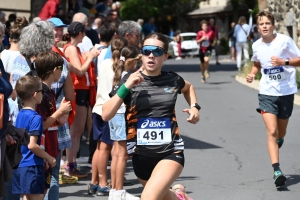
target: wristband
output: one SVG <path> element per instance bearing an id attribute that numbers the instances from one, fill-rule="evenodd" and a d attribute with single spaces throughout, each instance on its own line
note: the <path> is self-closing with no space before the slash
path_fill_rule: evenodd
<path id="1" fill-rule="evenodd" d="M 117 94 L 121 99 L 125 99 L 130 90 L 127 88 L 126 88 L 125 84 L 121 84 L 123 85 L 118 89 Z"/>

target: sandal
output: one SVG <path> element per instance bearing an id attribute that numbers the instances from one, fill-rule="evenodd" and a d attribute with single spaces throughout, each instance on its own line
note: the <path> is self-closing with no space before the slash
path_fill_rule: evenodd
<path id="1" fill-rule="evenodd" d="M 77 177 L 72 176 L 64 175 L 60 173 L 59 176 L 59 184 L 73 184 L 77 183 L 78 179 Z"/>

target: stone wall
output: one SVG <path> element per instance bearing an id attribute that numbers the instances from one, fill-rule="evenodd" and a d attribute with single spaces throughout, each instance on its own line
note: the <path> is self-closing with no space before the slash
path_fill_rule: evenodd
<path id="1" fill-rule="evenodd" d="M 296 43 L 297 43 L 298 47 L 300 47 L 300 0 L 259 0 L 259 9 L 268 11 L 274 14 L 276 22 L 275 21 L 276 30 L 278 33 L 282 33 L 288 35 L 293 38 Z"/>

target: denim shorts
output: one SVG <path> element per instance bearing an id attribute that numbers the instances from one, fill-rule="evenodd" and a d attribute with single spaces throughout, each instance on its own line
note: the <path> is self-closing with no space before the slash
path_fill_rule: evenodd
<path id="1" fill-rule="evenodd" d="M 267 113 L 271 113 L 277 116 L 278 118 L 283 119 L 288 119 L 292 114 L 293 108 L 294 94 L 283 96 L 272 96 L 260 94 L 258 94 L 259 104 L 259 108 L 256 109 L 259 113 L 263 112 Z"/>
<path id="2" fill-rule="evenodd" d="M 118 114 L 118 113 L 109 121 L 110 133 L 110 139 L 116 141 L 126 141 L 127 138 L 126 133 L 126 128 L 125 115 L 123 114 Z"/>

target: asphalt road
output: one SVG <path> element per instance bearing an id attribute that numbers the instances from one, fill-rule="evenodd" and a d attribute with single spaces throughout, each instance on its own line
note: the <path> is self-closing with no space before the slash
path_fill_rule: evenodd
<path id="1" fill-rule="evenodd" d="M 200 114 L 200 121 L 196 126 L 186 122 L 187 114 L 181 111 L 188 106 L 182 95 L 178 99 L 176 109 L 180 132 L 185 142 L 185 168 L 176 182 L 185 185 L 190 196 L 195 200 L 280 200 L 284 199 L 291 200 L 300 200 L 300 160 L 299 156 L 300 148 L 299 122 L 300 118 L 300 106 L 295 106 L 288 128 L 284 144 L 280 151 L 281 168 L 288 178 L 286 187 L 280 190 L 276 189 L 272 179 L 273 173 L 268 154 L 266 142 L 266 130 L 260 115 L 255 110 L 258 105 L 257 92 L 236 82 L 234 78 L 237 73 L 235 62 L 221 60 L 222 65 L 216 66 L 212 60 L 211 67 L 211 76 L 204 85 L 200 81 L 201 75 L 197 58 L 179 60 L 169 60 L 165 63 L 164 70 L 171 70 L 177 72 L 185 79 L 189 81 L 194 85 L 197 95 L 198 101 L 202 108 Z M 107 197 L 99 197 L 87 195 L 87 186 L 90 176 L 73 185 L 61 185 L 60 192 L 60 199 L 68 200 L 91 199 L 107 199 Z M 128 192 L 140 196 L 143 187 L 137 181 L 133 172 L 130 160 L 126 172 L 126 178 L 134 180 L 136 185 L 125 187 Z M 87 155 L 88 151 L 87 146 L 82 143 L 83 154 Z"/>

